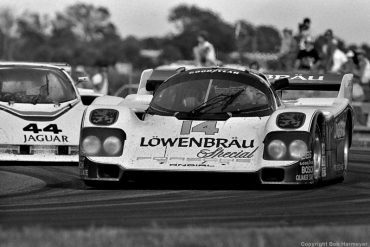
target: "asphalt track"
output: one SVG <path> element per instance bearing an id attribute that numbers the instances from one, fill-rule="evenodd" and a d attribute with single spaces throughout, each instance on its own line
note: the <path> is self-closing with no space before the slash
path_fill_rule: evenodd
<path id="1" fill-rule="evenodd" d="M 119 188 L 97 189 L 86 188 L 79 179 L 77 167 L 37 166 L 0 166 L 0 180 L 6 181 L 9 177 L 16 181 L 9 183 L 0 183 L 0 225 L 3 229 L 27 226 L 32 226 L 63 228 L 82 228 L 94 226 L 147 227 L 155 226 L 170 227 L 186 227 L 190 226 L 207 227 L 237 227 L 280 226 L 330 225 L 370 224 L 370 152 L 351 151 L 350 171 L 344 183 L 335 183 L 323 185 L 317 188 L 301 188 L 274 186 L 257 186 L 252 183 L 246 183 L 246 178 L 233 178 L 225 179 L 218 177 L 178 180 L 154 180 L 150 182 L 138 181 Z"/>

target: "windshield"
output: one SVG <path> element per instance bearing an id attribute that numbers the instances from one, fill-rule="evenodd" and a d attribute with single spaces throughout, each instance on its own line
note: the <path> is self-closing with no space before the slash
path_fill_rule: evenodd
<path id="1" fill-rule="evenodd" d="M 244 114 L 254 112 L 272 110 L 271 102 L 267 87 L 260 86 L 260 88 L 247 84 L 245 81 L 241 82 L 232 80 L 207 78 L 208 79 L 190 80 L 179 81 L 178 83 L 168 83 L 159 88 L 155 94 L 150 107 L 158 112 L 156 113 L 174 113 L 179 112 L 204 114 L 208 113 L 212 114 L 223 113 Z"/>
<path id="2" fill-rule="evenodd" d="M 62 72 L 53 69 L 37 68 L 0 68 L 0 101 L 16 103 L 30 103 L 34 104 L 41 103 L 60 103 L 72 100 L 77 97 L 74 89 L 67 77 Z"/>

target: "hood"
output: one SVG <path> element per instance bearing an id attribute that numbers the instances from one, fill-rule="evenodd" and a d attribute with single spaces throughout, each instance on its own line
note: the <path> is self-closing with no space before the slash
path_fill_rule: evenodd
<path id="1" fill-rule="evenodd" d="M 42 103 L 44 104 L 14 103 L 10 104 L 5 102 L 0 102 L 0 109 L 9 113 L 16 116 L 23 118 L 49 118 L 56 117 L 76 105 L 80 101 L 76 99 L 74 100 L 57 104 L 52 103 L 50 104 Z"/>
<path id="2" fill-rule="evenodd" d="M 123 156 L 125 157 L 128 168 L 156 170 L 156 169 L 179 170 L 179 167 L 185 170 L 206 170 L 210 169 L 223 171 L 250 170 L 256 170 L 257 160 L 261 159 L 263 150 L 263 142 L 266 123 L 269 117 L 238 117 L 230 118 L 224 121 L 178 120 L 176 117 L 154 116 L 149 115 L 142 123 L 143 126 L 134 129 L 135 133 L 128 133 Z"/>

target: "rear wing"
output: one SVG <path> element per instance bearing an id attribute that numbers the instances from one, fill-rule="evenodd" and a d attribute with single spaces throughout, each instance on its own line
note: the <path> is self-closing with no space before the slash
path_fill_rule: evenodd
<path id="1" fill-rule="evenodd" d="M 168 70 L 158 69 L 159 70 L 148 69 L 143 71 L 141 77 L 139 85 L 138 94 L 142 94 L 146 95 L 151 94 L 166 80 L 172 76 L 184 70 L 181 68 L 179 69 L 172 69 Z"/>
<path id="2" fill-rule="evenodd" d="M 346 98 L 351 100 L 352 96 L 352 85 L 353 75 L 351 74 L 338 75 L 334 74 L 315 75 L 309 74 L 282 74 L 284 73 L 274 74 L 270 73 L 266 75 L 266 76 L 275 90 L 304 90 L 327 91 L 338 91 L 338 98 Z"/>

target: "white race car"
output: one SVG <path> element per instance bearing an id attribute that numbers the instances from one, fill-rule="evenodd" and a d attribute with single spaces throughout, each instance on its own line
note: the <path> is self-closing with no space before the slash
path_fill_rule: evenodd
<path id="1" fill-rule="evenodd" d="M 78 162 L 79 143 L 81 120 L 86 107 L 83 103 L 74 82 L 69 73 L 72 68 L 67 64 L 26 63 L 20 62 L 0 62 L 0 115 L 2 120 L 0 124 L 0 160 L 2 165 L 8 165 L 11 161 L 24 162 L 46 162 L 42 164 L 53 164 L 49 162 Z M 98 96 L 92 92 L 85 92 L 86 102 Z"/>
<path id="2" fill-rule="evenodd" d="M 347 74 L 342 77 L 326 75 L 264 75 L 254 71 L 215 67 L 186 70 L 147 70 L 143 72 L 137 95 L 130 95 L 124 100 L 113 97 L 101 97 L 88 107 L 82 124 L 81 141 L 80 174 L 86 184 L 94 186 L 106 181 L 119 181 L 126 178 L 133 172 L 196 172 L 251 173 L 256 174 L 262 184 L 314 184 L 320 181 L 344 177 L 348 164 L 348 154 L 352 136 L 353 124 L 353 111 L 351 106 L 352 74 Z M 320 90 L 325 92 L 324 98 L 319 97 Z M 307 93 L 306 99 L 301 97 L 302 93 Z"/>

